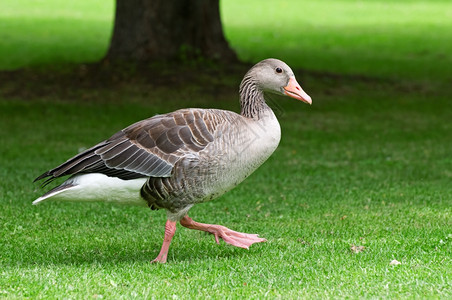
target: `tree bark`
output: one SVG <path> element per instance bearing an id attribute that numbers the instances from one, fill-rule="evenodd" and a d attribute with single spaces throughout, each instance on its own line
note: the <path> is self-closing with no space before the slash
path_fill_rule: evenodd
<path id="1" fill-rule="evenodd" d="M 210 59 L 226 61 L 236 61 L 237 57 L 234 52 L 229 46 L 223 34 L 219 8 L 219 0 L 116 0 L 116 8 L 115 21 L 112 39 L 106 58 L 108 60 L 137 61 L 160 60 L 189 59 L 195 57 L 202 57 Z"/>

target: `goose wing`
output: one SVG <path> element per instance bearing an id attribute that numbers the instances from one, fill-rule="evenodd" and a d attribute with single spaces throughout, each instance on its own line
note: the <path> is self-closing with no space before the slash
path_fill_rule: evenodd
<path id="1" fill-rule="evenodd" d="M 125 179 L 131 179 L 143 177 L 167 177 L 171 176 L 173 168 L 176 162 L 188 155 L 192 156 L 205 149 L 208 144 L 214 141 L 215 132 L 218 125 L 228 121 L 238 115 L 234 113 L 220 110 L 184 109 L 163 115 L 158 115 L 136 123 L 118 132 L 108 139 L 96 145 L 73 157 L 57 167 L 48 171 L 37 177 L 35 181 L 45 178 L 49 178 L 42 184 L 46 184 L 58 177 L 80 173 L 100 173 Z"/>

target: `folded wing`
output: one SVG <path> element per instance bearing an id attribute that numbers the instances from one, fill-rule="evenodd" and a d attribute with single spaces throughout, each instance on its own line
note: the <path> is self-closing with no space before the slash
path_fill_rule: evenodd
<path id="1" fill-rule="evenodd" d="M 123 179 L 133 179 L 143 177 L 170 177 L 175 163 L 188 155 L 193 158 L 210 143 L 214 141 L 215 131 L 218 125 L 228 119 L 230 112 L 218 110 L 184 109 L 163 115 L 158 115 L 136 123 L 118 132 L 108 139 L 94 146 L 75 156 L 59 166 L 44 173 L 35 179 L 35 181 L 46 178 L 44 185 L 59 177 L 81 173 L 102 173 L 109 176 L 113 176 Z"/>

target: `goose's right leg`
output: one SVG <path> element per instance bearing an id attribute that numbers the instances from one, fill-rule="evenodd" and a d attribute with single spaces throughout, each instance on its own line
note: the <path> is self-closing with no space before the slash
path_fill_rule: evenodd
<path id="1" fill-rule="evenodd" d="M 216 241 L 219 245 L 219 238 L 223 239 L 227 243 L 237 247 L 248 249 L 252 244 L 267 241 L 263 238 L 259 238 L 257 234 L 250 234 L 238 232 L 232 230 L 224 226 L 218 225 L 199 223 L 194 221 L 187 215 L 180 220 L 181 225 L 190 229 L 194 229 L 208 232 L 214 235 Z"/>

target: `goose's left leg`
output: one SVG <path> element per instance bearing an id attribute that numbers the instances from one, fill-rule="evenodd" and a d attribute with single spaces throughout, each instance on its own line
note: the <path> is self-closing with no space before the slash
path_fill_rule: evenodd
<path id="1" fill-rule="evenodd" d="M 267 240 L 263 238 L 259 238 L 257 234 L 250 234 L 238 232 L 232 230 L 220 225 L 206 224 L 196 222 L 186 215 L 180 220 L 180 224 L 185 227 L 190 229 L 194 229 L 208 232 L 214 235 L 216 241 L 219 245 L 219 238 L 223 239 L 227 243 L 239 247 L 243 248 L 248 249 L 250 245 L 260 242 L 264 242 Z"/>
<path id="2" fill-rule="evenodd" d="M 170 244 L 176 230 L 176 222 L 168 219 L 165 226 L 165 234 L 164 239 L 161 250 L 157 257 L 153 260 L 152 259 L 151 263 L 157 263 L 155 262 L 162 263 L 166 263 L 167 261 L 167 256 Z"/>

